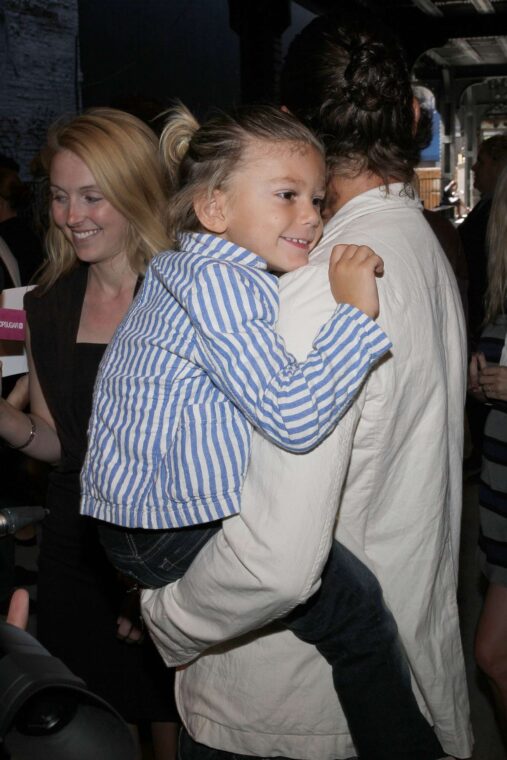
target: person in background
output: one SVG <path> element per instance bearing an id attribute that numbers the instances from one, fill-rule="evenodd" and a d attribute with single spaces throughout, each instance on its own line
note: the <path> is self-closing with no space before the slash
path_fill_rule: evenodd
<path id="1" fill-rule="evenodd" d="M 480 145 L 476 161 L 472 167 L 474 174 L 474 185 L 481 197 L 479 201 L 458 228 L 467 260 L 469 280 L 468 293 L 468 327 L 469 349 L 476 351 L 484 323 L 484 301 L 487 288 L 488 256 L 488 249 L 486 233 L 495 187 L 503 168 L 507 162 L 507 135 L 497 135 L 483 141 Z M 465 461 L 465 472 L 470 475 L 476 474 L 480 469 L 481 464 L 482 440 L 486 414 L 485 407 L 470 393 L 467 398 L 466 409 L 472 447 L 472 451 Z"/>
<path id="2" fill-rule="evenodd" d="M 0 495 L 0 508 L 13 508 L 17 506 L 42 504 L 47 486 L 46 475 L 47 466 L 43 463 L 22 456 L 22 452 L 17 452 L 9 447 L 2 446 L 0 452 L 2 475 Z M 18 530 L 15 535 L 4 536 L 0 542 L 0 614 L 5 614 L 13 589 L 20 587 L 33 587 L 37 580 L 37 571 L 25 566 L 22 561 L 30 560 L 30 555 L 24 557 L 16 551 L 17 546 L 36 546 L 37 542 L 35 525 L 29 524 Z M 3 364 L 0 360 L 0 396 L 7 399 L 8 403 L 16 409 L 25 409 L 28 404 L 28 375 L 10 376 L 2 381 Z"/>
<path id="3" fill-rule="evenodd" d="M 432 229 L 438 240 L 449 262 L 456 277 L 462 301 L 465 317 L 466 317 L 468 309 L 468 269 L 461 239 L 457 230 L 449 218 L 443 217 L 439 211 L 423 208 L 423 213 L 426 220 Z"/>
<path id="4" fill-rule="evenodd" d="M 326 142 L 329 177 L 327 200 L 329 220 L 308 265 L 281 277 L 278 329 L 297 358 L 306 355 L 312 337 L 335 307 L 328 284 L 328 259 L 335 243 L 367 244 L 385 260 L 385 276 L 379 280 L 380 324 L 393 342 L 392 352 L 370 373 L 361 394 L 334 432 L 314 451 L 300 457 L 277 449 L 255 433 L 240 514 L 224 521 L 223 529 L 209 541 L 182 579 L 162 589 L 143 591 L 143 615 L 167 664 L 191 663 L 177 675 L 177 692 L 184 725 L 180 751 L 181 760 L 263 757 L 333 760 L 357 755 L 335 696 L 329 667 L 311 647 L 275 625 L 241 638 L 253 626 L 267 625 L 313 594 L 337 522 L 337 536 L 376 571 L 412 668 L 414 690 L 446 753 L 466 758 L 472 753 L 468 701 L 456 597 L 462 478 L 461 465 L 466 368 L 465 332 L 458 289 L 447 260 L 422 215 L 410 185 L 421 148 L 430 134 L 414 100 L 408 70 L 398 47 L 379 31 L 357 18 L 346 22 L 342 16 L 317 18 L 291 45 L 282 79 L 282 101 L 290 111 L 314 127 Z M 383 699 L 381 685 L 372 679 L 360 683 Z M 428 760 L 423 749 L 403 760 Z"/>
<path id="5" fill-rule="evenodd" d="M 94 525 L 79 515 L 79 475 L 87 444 L 87 428 L 96 373 L 106 346 L 131 303 L 149 261 L 155 253 L 167 247 L 165 224 L 166 192 L 155 135 L 145 124 L 128 114 L 110 109 L 92 109 L 84 114 L 51 126 L 43 155 L 50 182 L 50 226 L 47 238 L 47 262 L 36 289 L 24 296 L 27 314 L 30 411 L 27 415 L 2 399 L 0 403 L 0 435 L 6 444 L 33 457 L 53 464 L 46 504 L 51 512 L 42 525 L 38 593 L 38 638 L 45 647 L 85 681 L 90 689 L 113 705 L 129 723 L 151 722 L 156 760 L 172 760 L 176 752 L 177 713 L 172 698 L 172 674 L 165 669 L 149 639 L 143 637 L 135 598 L 122 587 L 101 548 Z"/>
<path id="6" fill-rule="evenodd" d="M 457 216 L 462 217 L 462 210 L 466 210 L 458 192 L 458 184 L 456 180 L 452 179 L 444 187 L 440 201 L 440 208 L 445 214 L 444 218 L 453 219 Z"/>
<path id="7" fill-rule="evenodd" d="M 10 156 L 0 152 L 0 168 L 10 169 L 19 174 L 20 167 L 17 161 Z"/>
<path id="8" fill-rule="evenodd" d="M 9 248 L 19 267 L 20 283 L 11 282 L 11 286 L 29 284 L 35 273 L 41 266 L 43 262 L 43 250 L 42 243 L 32 230 L 30 220 L 19 213 L 29 207 L 31 199 L 31 194 L 29 186 L 22 182 L 16 172 L 10 169 L 0 168 L 0 236 Z"/>
<path id="9" fill-rule="evenodd" d="M 43 247 L 41 239 L 34 232 L 31 220 L 31 194 L 30 187 L 19 179 L 17 162 L 0 158 L 0 270 L 3 281 L 2 289 L 28 285 L 43 262 Z M 41 494 L 45 493 L 46 481 L 46 469 L 44 465 L 25 458 L 15 452 L 4 450 L 2 457 L 4 472 L 0 502 L 5 506 L 40 503 Z M 33 585 L 36 579 L 36 573 L 21 566 L 14 567 L 14 552 L 12 547 L 12 568 L 9 562 L 4 569 L 5 589 L 15 584 Z M 27 526 L 16 534 L 16 542 L 31 545 L 35 543 L 35 530 L 33 526 Z M 14 389 L 18 377 L 10 376 L 3 384 L 4 396 Z M 14 539 L 10 538 L 4 540 L 1 551 L 5 552 L 9 543 L 14 547 Z M 5 607 L 7 600 L 6 594 L 0 592 L 0 607 Z"/>
<path id="10" fill-rule="evenodd" d="M 503 135 L 496 135 L 483 141 L 479 147 L 477 158 L 472 167 L 474 174 L 474 186 L 481 196 L 479 201 L 458 228 L 459 233 L 462 240 L 469 271 L 469 291 L 468 295 L 469 311 L 468 327 L 472 348 L 476 346 L 482 329 L 484 318 L 484 299 L 487 287 L 488 248 L 486 234 L 493 196 L 498 179 L 507 161 L 507 134 Z"/>
<path id="11" fill-rule="evenodd" d="M 460 292 L 465 315 L 467 310 L 468 271 L 462 243 L 456 228 L 449 218 L 442 215 L 441 211 L 437 209 L 428 209 L 424 207 L 424 201 L 422 201 L 423 205 L 422 212 L 424 216 L 437 238 L 451 266 L 456 278 Z M 413 183 L 414 189 L 419 196 L 420 193 L 420 183 L 418 175 L 415 173 Z"/>
<path id="12" fill-rule="evenodd" d="M 470 391 L 485 408 L 486 414 L 483 442 L 481 475 L 479 491 L 480 517 L 479 554 L 482 571 L 489 583 L 476 634 L 475 651 L 477 662 L 488 677 L 492 686 L 505 739 L 507 739 L 507 313 L 507 166 L 497 182 L 488 223 L 487 238 L 489 248 L 488 279 L 485 307 L 485 325 L 479 344 L 480 353 L 472 356 L 470 367 Z"/>

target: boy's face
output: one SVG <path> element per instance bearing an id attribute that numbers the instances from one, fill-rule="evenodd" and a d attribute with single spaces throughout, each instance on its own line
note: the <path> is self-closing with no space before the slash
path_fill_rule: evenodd
<path id="1" fill-rule="evenodd" d="M 288 272 L 307 264 L 310 251 L 315 247 L 322 233 L 321 207 L 325 193 L 325 166 L 323 157 L 313 146 L 300 143 L 282 142 L 271 142 L 252 139 L 247 147 L 240 165 L 230 178 L 226 189 L 219 191 L 225 229 L 222 237 L 255 253 L 266 261 L 270 270 L 277 272 Z"/>

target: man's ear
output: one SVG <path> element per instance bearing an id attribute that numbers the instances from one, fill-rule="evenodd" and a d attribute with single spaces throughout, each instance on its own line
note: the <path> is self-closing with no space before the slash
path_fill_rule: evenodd
<path id="1" fill-rule="evenodd" d="M 202 227 L 206 230 L 215 234 L 220 235 L 224 233 L 227 229 L 227 225 L 225 211 L 225 197 L 223 192 L 216 188 L 211 195 L 204 193 L 196 197 L 193 202 L 195 213 Z"/>

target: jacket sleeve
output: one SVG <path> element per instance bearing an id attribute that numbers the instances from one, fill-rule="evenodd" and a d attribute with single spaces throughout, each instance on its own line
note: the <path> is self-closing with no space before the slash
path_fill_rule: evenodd
<path id="1" fill-rule="evenodd" d="M 202 549 L 181 580 L 162 588 L 142 591 L 143 614 L 151 635 L 168 667 L 188 663 L 209 648 L 258 628 L 287 614 L 290 610 L 310 597 L 319 587 L 321 573 L 330 549 L 341 487 L 344 480 L 358 412 L 355 403 L 335 431 L 316 449 L 302 457 L 275 447 L 260 435 L 254 433 L 251 462 L 242 497 L 242 513 L 224 521 L 223 528 Z"/>
<path id="2" fill-rule="evenodd" d="M 288 351 L 282 338 L 274 329 L 278 313 L 278 291 L 266 275 L 227 263 L 212 261 L 199 270 L 190 293 L 187 309 L 197 335 L 197 361 L 214 382 L 255 426 L 276 444 L 290 451 L 305 452 L 316 446 L 333 429 L 352 401 L 372 365 L 389 350 L 391 344 L 377 323 L 353 306 L 339 304 L 316 334 L 311 350 L 304 361 L 299 361 Z"/>
<path id="3" fill-rule="evenodd" d="M 150 632 L 166 663 L 172 665 L 187 663 L 207 649 L 283 616 L 296 605 L 303 602 L 317 590 L 322 569 L 330 548 L 341 490 L 347 469 L 353 438 L 365 389 L 357 401 L 352 405 L 340 424 L 317 448 L 302 456 L 288 452 L 272 445 L 266 438 L 254 432 L 250 464 L 242 495 L 242 513 L 224 521 L 223 527 L 200 552 L 182 579 L 164 588 L 143 592 L 143 613 Z M 317 329 L 336 308 L 327 285 L 327 268 L 323 274 L 308 272 L 292 280 L 294 288 L 286 288 L 286 314 L 300 309 L 299 318 L 293 328 L 291 346 L 304 356 Z"/>

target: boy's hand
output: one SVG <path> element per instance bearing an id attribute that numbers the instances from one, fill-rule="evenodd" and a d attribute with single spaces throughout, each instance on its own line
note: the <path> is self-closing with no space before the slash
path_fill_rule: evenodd
<path id="1" fill-rule="evenodd" d="M 379 315 L 379 305 L 378 292 L 375 277 L 382 276 L 384 269 L 383 260 L 367 246 L 347 245 L 335 245 L 332 251 L 329 264 L 329 276 L 332 293 L 337 303 L 346 303 L 356 307 L 373 319 Z"/>

